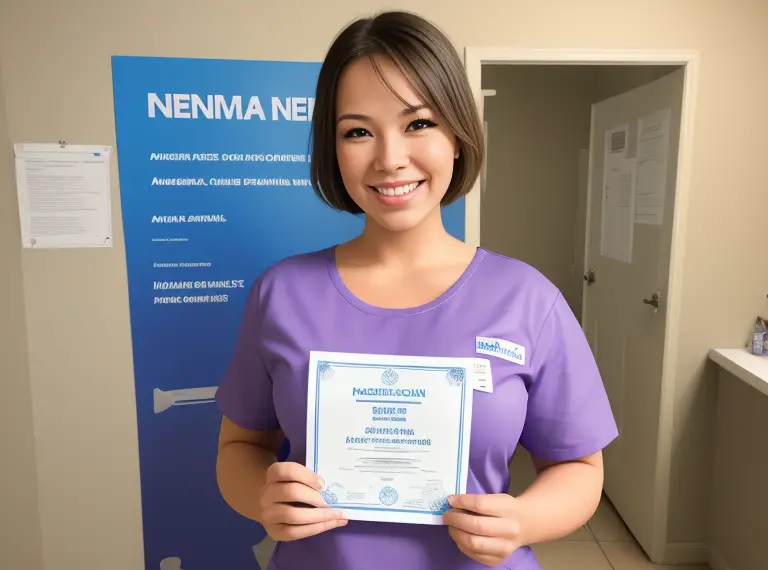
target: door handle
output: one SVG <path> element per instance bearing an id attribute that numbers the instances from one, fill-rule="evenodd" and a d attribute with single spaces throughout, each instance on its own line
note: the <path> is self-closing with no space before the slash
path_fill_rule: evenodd
<path id="1" fill-rule="evenodd" d="M 654 292 L 650 299 L 646 298 L 643 299 L 643 303 L 652 306 L 656 311 L 659 307 L 659 294 Z"/>
<path id="2" fill-rule="evenodd" d="M 593 284 L 596 280 L 595 277 L 595 273 L 593 270 L 589 270 L 588 273 L 583 276 L 584 281 L 589 285 Z"/>

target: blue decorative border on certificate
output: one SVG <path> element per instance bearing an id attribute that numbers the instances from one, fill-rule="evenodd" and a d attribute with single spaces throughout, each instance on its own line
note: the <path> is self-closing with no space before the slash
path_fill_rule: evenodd
<path id="1" fill-rule="evenodd" d="M 455 494 L 460 494 L 461 469 L 463 456 L 465 401 L 468 388 L 466 380 L 466 369 L 462 367 L 438 367 L 430 366 L 388 365 L 326 361 L 322 361 L 317 363 L 316 380 L 314 447 L 314 471 L 318 474 L 319 424 L 320 390 L 321 378 L 329 379 L 333 374 L 332 366 L 348 368 L 376 368 L 384 370 L 383 378 L 387 384 L 396 382 L 397 375 L 395 370 L 441 371 L 446 372 L 447 379 L 450 385 L 462 385 L 456 481 Z M 396 512 L 435 515 L 443 515 L 446 510 L 447 500 L 433 501 L 430 505 L 434 510 L 375 508 L 341 504 L 337 503 L 336 495 L 333 507 L 354 510 Z M 420 404 L 420 402 L 406 402 L 402 401 L 392 402 L 381 400 L 371 400 L 372 403 Z"/>

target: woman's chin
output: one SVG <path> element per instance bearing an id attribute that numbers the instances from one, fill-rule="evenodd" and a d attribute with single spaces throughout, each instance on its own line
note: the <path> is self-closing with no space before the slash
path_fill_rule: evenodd
<path id="1" fill-rule="evenodd" d="M 427 219 L 431 213 L 422 210 L 410 209 L 404 209 L 400 211 L 392 211 L 383 213 L 379 212 L 372 212 L 366 215 L 367 219 L 386 231 L 393 233 L 399 233 L 411 231 L 421 226 Z"/>

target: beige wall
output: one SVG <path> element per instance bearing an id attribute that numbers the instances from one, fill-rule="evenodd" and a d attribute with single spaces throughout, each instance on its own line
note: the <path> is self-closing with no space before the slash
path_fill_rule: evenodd
<path id="1" fill-rule="evenodd" d="M 711 546 L 717 560 L 723 563 L 722 567 L 734 570 L 768 569 L 768 549 L 765 542 L 768 535 L 768 440 L 768 397 L 733 375 L 711 363 L 713 374 L 718 374 L 716 428 L 711 521 Z M 744 524 L 734 525 L 733 520 L 742 520 Z"/>
<path id="2" fill-rule="evenodd" d="M 481 4 L 456 0 L 389 2 L 388 7 L 407 6 L 433 19 L 448 31 L 458 45 L 494 45 L 532 47 L 699 49 L 702 57 L 694 145 L 692 197 L 685 230 L 686 253 L 675 423 L 675 481 L 689 492 L 674 494 L 668 540 L 697 543 L 706 539 L 706 524 L 699 516 L 698 504 L 705 503 L 706 488 L 697 482 L 702 441 L 689 434 L 712 419 L 697 402 L 710 379 L 703 367 L 708 347 L 739 345 L 764 298 L 768 272 L 765 256 L 765 213 L 768 209 L 764 171 L 768 111 L 763 100 L 768 88 L 768 74 L 763 59 L 768 43 L 765 27 L 768 5 L 760 0 L 629 0 L 625 2 L 489 0 Z M 142 569 L 137 449 L 127 292 L 116 166 L 113 170 L 115 248 L 100 251 L 24 252 L 21 259 L 23 291 L 10 300 L 26 307 L 27 336 L 43 554 L 46 570 L 110 567 L 115 570 Z M 319 60 L 338 29 L 356 15 L 385 7 L 374 0 L 334 0 L 327 2 L 274 3 L 228 0 L 222 2 L 79 0 L 66 2 L 9 0 L 0 4 L 0 66 L 6 98 L 7 126 L 3 133 L 12 141 L 115 144 L 110 68 L 111 54 Z M 13 252 L 2 246 L 2 267 L 19 267 Z M 98 404 L 85 400 L 96 395 Z"/>
<path id="3" fill-rule="evenodd" d="M 581 305 L 579 282 L 582 268 L 575 269 L 573 244 L 576 225 L 579 149 L 589 147 L 590 111 L 594 93 L 594 75 L 589 69 L 570 67 L 488 65 L 483 67 L 482 88 L 497 90 L 496 96 L 486 98 L 484 116 L 488 126 L 488 151 L 486 188 L 481 205 L 481 246 L 521 260 L 537 268 L 556 285 L 574 310 Z"/>
<path id="4" fill-rule="evenodd" d="M 33 430 L 27 344 L 21 264 L 21 249 L 16 192 L 13 173 L 13 151 L 8 139 L 4 100 L 4 87 L 0 73 L 0 385 L 2 392 L 0 399 L 0 455 L 3 461 L 0 474 L 0 569 L 42 570 L 40 525 L 38 511 L 37 476 Z"/>

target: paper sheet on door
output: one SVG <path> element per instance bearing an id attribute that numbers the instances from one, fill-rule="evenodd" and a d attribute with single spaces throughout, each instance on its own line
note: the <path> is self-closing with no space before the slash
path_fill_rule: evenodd
<path id="1" fill-rule="evenodd" d="M 632 263 L 633 240 L 634 234 L 636 163 L 635 159 L 624 159 L 607 164 L 604 170 L 602 201 L 602 220 L 600 250 L 602 256 L 626 263 Z"/>
<path id="2" fill-rule="evenodd" d="M 669 108 L 646 115 L 638 120 L 637 159 L 637 193 L 635 215 L 635 223 L 655 225 L 661 225 L 663 221 L 664 209 L 666 194 L 671 112 Z"/>

